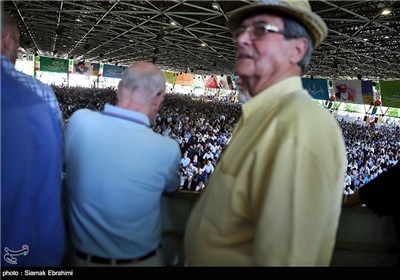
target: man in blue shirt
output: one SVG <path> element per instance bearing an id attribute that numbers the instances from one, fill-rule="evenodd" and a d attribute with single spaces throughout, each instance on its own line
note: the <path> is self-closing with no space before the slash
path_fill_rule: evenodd
<path id="1" fill-rule="evenodd" d="M 62 134 L 57 120 L 46 103 L 14 77 L 8 74 L 1 64 L 1 222 L 2 266 L 56 266 L 61 265 L 64 255 L 65 234 L 61 208 L 62 145 Z"/>
<path id="2" fill-rule="evenodd" d="M 149 125 L 158 113 L 165 94 L 165 77 L 155 64 L 147 63 L 137 63 L 125 70 L 117 90 L 118 100 L 117 106 L 106 104 L 103 112 L 97 112 L 86 109 L 80 109 L 73 114 L 66 130 L 66 170 L 68 199 L 73 245 L 76 250 L 74 266 L 157 266 L 164 265 L 158 249 L 161 239 L 161 209 L 160 200 L 163 192 L 173 193 L 179 188 L 179 167 L 181 154 L 177 141 L 153 132 Z"/>
<path id="3" fill-rule="evenodd" d="M 61 127 L 63 127 L 63 119 L 59 104 L 53 90 L 47 85 L 41 82 L 37 79 L 20 72 L 15 69 L 15 65 L 18 53 L 19 43 L 19 34 L 17 26 L 15 22 L 10 15 L 2 12 L 2 18 L 1 31 L 2 35 L 1 46 L 1 53 L 0 60 L 2 67 L 2 71 L 4 71 L 26 87 L 30 88 L 30 92 L 33 92 L 46 102 L 59 122 Z"/>

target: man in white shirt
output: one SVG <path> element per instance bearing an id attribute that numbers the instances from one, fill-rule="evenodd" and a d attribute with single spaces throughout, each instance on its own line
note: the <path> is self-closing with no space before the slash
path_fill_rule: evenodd
<path id="1" fill-rule="evenodd" d="M 186 168 L 189 164 L 191 160 L 190 159 L 187 155 L 188 155 L 188 152 L 184 152 L 183 156 L 180 161 L 181 165 L 181 167 L 185 170 Z"/>
<path id="2" fill-rule="evenodd" d="M 207 160 L 207 164 L 203 167 L 203 169 L 207 174 L 209 177 L 214 171 L 214 167 L 211 162 L 211 160 Z"/>

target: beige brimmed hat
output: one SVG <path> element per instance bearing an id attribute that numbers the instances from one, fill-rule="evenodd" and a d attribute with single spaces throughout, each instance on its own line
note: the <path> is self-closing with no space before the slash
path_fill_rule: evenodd
<path id="1" fill-rule="evenodd" d="M 308 0 L 257 0 L 253 3 L 240 8 L 234 11 L 227 21 L 227 25 L 231 32 L 234 31 L 240 27 L 243 19 L 248 15 L 254 13 L 259 13 L 273 11 L 284 13 L 295 19 L 302 24 L 303 24 L 309 33 L 312 39 L 314 48 L 318 47 L 327 36 L 327 26 L 320 16 L 312 11 Z"/>

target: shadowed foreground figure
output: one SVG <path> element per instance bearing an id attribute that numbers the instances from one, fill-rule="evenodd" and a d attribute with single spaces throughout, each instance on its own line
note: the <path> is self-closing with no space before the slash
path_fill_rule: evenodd
<path id="1" fill-rule="evenodd" d="M 29 88 L 21 84 L 19 80 L 5 71 L 2 64 L 1 71 L 1 239 L 2 251 L 1 266 L 27 266 L 31 267 L 44 266 L 57 266 L 61 265 L 64 255 L 65 234 L 61 208 L 62 145 L 62 132 L 57 118 L 51 111 L 49 106 Z"/>

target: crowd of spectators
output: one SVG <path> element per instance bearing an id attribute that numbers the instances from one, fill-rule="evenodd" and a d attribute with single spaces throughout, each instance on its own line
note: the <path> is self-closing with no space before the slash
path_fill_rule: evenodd
<path id="1" fill-rule="evenodd" d="M 213 173 L 223 149 L 228 143 L 234 128 L 241 114 L 241 104 L 232 102 L 228 99 L 218 99 L 213 96 L 206 96 L 202 97 L 170 93 L 165 96 L 163 106 L 153 124 L 153 130 L 160 134 L 165 135 L 177 140 L 181 148 L 182 155 L 181 164 L 181 189 L 200 191 L 206 188 L 208 177 Z M 400 157 L 400 126 L 384 124 L 372 126 L 361 119 L 351 118 L 337 115 L 335 116 L 342 129 L 345 140 L 348 163 L 347 169 L 345 173 L 344 194 L 351 194 L 359 188 L 398 162 Z M 116 94 L 114 89 L 100 89 L 57 87 L 53 87 L 59 101 L 66 123 L 73 112 L 80 108 L 87 108 L 101 111 L 106 103 L 116 104 Z"/>
<path id="2" fill-rule="evenodd" d="M 115 105 L 117 100 L 116 97 L 116 90 L 109 88 L 103 89 L 99 89 L 79 87 L 68 87 L 52 86 L 55 93 L 59 102 L 64 118 L 67 122 L 73 112 L 81 108 L 86 108 L 99 111 L 103 109 L 105 104 L 107 103 Z"/>
<path id="3" fill-rule="evenodd" d="M 397 125 L 388 125 L 386 124 L 370 126 L 369 122 L 366 122 L 360 119 L 353 119 L 336 117 L 342 129 L 345 141 L 348 164 L 345 176 L 344 190 L 344 194 L 349 195 L 353 194 L 356 190 L 375 178 L 383 172 L 397 164 L 400 158 L 400 127 Z"/>

